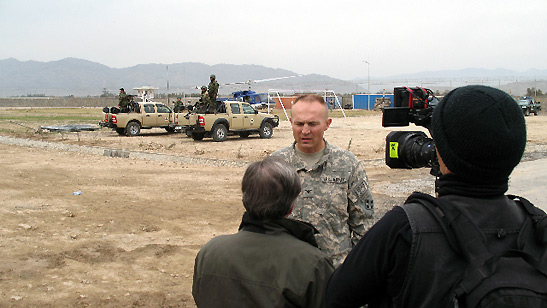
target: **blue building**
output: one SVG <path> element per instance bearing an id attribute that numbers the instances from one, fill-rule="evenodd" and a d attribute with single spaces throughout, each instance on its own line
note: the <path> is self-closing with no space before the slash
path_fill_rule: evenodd
<path id="1" fill-rule="evenodd" d="M 355 94 L 352 99 L 353 101 L 353 109 L 360 109 L 373 110 L 377 99 L 386 98 L 388 98 L 391 102 L 390 106 L 393 107 L 394 101 L 394 94 Z M 370 97 L 370 104 L 369 101 L 369 95 Z"/>

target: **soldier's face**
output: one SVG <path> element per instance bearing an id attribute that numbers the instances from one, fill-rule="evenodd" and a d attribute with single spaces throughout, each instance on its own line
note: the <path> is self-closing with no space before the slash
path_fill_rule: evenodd
<path id="1" fill-rule="evenodd" d="M 300 101 L 292 106 L 291 117 L 291 122 L 293 133 L 297 148 L 304 153 L 315 153 L 323 149 L 325 145 L 323 138 L 324 133 L 329 127 L 333 119 L 328 118 L 327 107 L 316 101 Z"/>

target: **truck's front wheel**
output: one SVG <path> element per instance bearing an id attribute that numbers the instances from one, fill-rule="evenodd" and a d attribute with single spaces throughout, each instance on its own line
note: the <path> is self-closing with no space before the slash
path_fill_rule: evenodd
<path id="1" fill-rule="evenodd" d="M 132 122 L 128 123 L 125 129 L 126 135 L 131 137 L 139 135 L 140 131 L 141 128 L 139 123 L 135 122 Z"/>
<path id="2" fill-rule="evenodd" d="M 259 132 L 260 137 L 263 138 L 271 138 L 273 134 L 273 127 L 270 123 L 266 122 L 264 122 L 261 126 Z"/>
<path id="3" fill-rule="evenodd" d="M 216 124 L 212 129 L 212 136 L 214 140 L 214 141 L 221 142 L 226 140 L 227 136 L 227 129 L 225 125 L 221 124 Z"/>

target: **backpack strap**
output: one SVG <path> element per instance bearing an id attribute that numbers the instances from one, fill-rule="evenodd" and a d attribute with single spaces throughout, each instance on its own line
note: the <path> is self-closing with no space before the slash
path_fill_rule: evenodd
<path id="1" fill-rule="evenodd" d="M 522 197 L 513 195 L 507 195 L 507 197 L 514 201 L 522 207 L 527 212 L 529 216 L 532 220 L 534 224 L 535 230 L 535 235 L 536 239 L 540 245 L 547 245 L 547 214 L 540 209 L 536 207 L 530 202 L 526 199 Z"/>

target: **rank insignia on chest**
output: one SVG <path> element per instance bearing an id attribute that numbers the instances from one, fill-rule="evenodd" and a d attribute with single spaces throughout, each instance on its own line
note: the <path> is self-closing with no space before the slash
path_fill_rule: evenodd
<path id="1" fill-rule="evenodd" d="M 301 194 L 302 198 L 313 198 L 313 193 L 312 195 L 313 190 L 311 189 L 303 189 Z"/>

